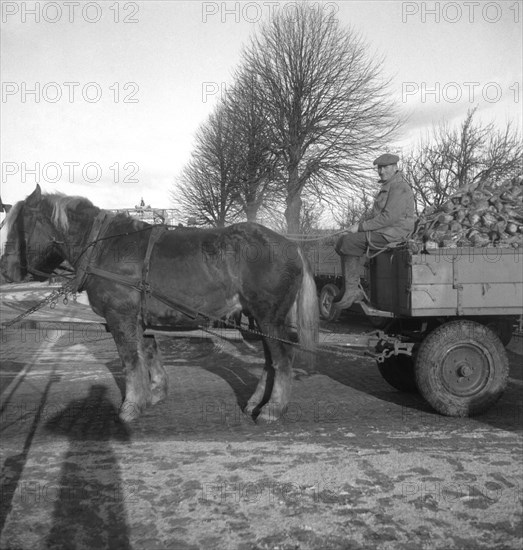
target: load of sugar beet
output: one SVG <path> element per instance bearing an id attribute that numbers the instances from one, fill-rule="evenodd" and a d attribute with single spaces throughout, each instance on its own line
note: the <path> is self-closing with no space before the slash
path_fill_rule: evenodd
<path id="1" fill-rule="evenodd" d="M 427 208 L 420 216 L 412 240 L 423 244 L 425 248 L 472 247 L 523 247 L 523 176 L 518 176 L 495 185 L 486 182 L 462 187 L 440 206 Z"/>

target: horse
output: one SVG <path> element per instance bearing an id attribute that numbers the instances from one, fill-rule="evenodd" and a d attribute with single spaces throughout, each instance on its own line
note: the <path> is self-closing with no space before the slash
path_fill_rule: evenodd
<path id="1" fill-rule="evenodd" d="M 154 337 L 143 333 L 149 327 L 201 326 L 202 320 L 216 320 L 243 310 L 254 318 L 262 340 L 265 365 L 255 390 L 243 411 L 257 422 L 270 422 L 279 419 L 287 408 L 290 397 L 295 346 L 289 339 L 288 318 L 294 319 L 301 354 L 306 360 L 308 369 L 313 371 L 318 337 L 318 304 L 315 282 L 308 262 L 297 244 L 259 224 L 244 222 L 221 228 L 202 229 L 186 228 L 171 230 L 166 226 L 155 226 L 122 214 L 114 214 L 99 208 L 86 198 L 59 194 L 45 194 L 38 185 L 25 200 L 16 204 L 6 218 L 7 245 L 0 258 L 0 272 L 5 280 L 19 282 L 31 272 L 36 278 L 45 279 L 64 261 L 69 262 L 75 273 L 75 291 L 86 291 L 92 310 L 105 319 L 108 331 L 112 334 L 122 364 L 125 381 L 125 393 L 119 412 L 121 421 L 130 422 L 138 418 L 145 408 L 163 400 L 168 394 L 168 378 Z"/>

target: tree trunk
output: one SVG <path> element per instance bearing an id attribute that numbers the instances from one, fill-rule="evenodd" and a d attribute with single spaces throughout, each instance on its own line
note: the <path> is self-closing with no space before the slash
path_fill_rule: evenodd
<path id="1" fill-rule="evenodd" d="M 290 156 L 288 166 L 287 193 L 286 202 L 285 216 L 287 224 L 287 232 L 290 234 L 298 234 L 300 231 L 300 218 L 302 202 L 301 197 L 301 190 L 299 178 L 299 169 L 298 171 L 300 148 L 296 145 L 290 145 Z"/>
<path id="2" fill-rule="evenodd" d="M 300 215 L 301 211 L 302 201 L 300 194 L 290 194 L 287 198 L 286 203 L 285 216 L 287 224 L 287 232 L 290 234 L 300 234 Z"/>
<path id="3" fill-rule="evenodd" d="M 248 222 L 257 222 L 257 216 L 259 208 L 259 204 L 255 203 L 247 203 L 245 206 L 244 211 Z"/>

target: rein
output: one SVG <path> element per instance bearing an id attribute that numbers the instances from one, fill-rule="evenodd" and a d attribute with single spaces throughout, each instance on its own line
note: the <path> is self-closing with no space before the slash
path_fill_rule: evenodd
<path id="1" fill-rule="evenodd" d="M 285 238 L 295 242 L 301 242 L 306 243 L 319 242 L 330 239 L 336 236 L 345 234 L 348 232 L 345 230 L 339 230 L 322 236 L 318 236 L 303 234 L 284 234 Z"/>

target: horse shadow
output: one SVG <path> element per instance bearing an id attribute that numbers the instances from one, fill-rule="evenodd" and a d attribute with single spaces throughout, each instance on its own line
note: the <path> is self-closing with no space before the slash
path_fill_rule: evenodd
<path id="1" fill-rule="evenodd" d="M 234 393 L 238 407 L 243 411 L 247 405 L 249 399 L 256 389 L 260 377 L 254 375 L 250 371 L 238 364 L 232 364 L 228 367 L 221 365 L 215 364 L 213 365 L 202 365 L 203 369 L 210 373 L 220 377 L 229 385 Z"/>
<path id="2" fill-rule="evenodd" d="M 62 411 L 46 422 L 45 429 L 51 433 L 66 437 L 70 445 L 63 461 L 53 512 L 53 524 L 46 541 L 48 548 L 67 548 L 80 547 L 99 548 L 103 547 L 125 549 L 131 548 L 124 500 L 127 492 L 122 483 L 119 466 L 111 446 L 112 441 L 126 443 L 130 441 L 130 435 L 126 427 L 118 419 L 118 412 L 106 395 L 107 387 L 93 384 L 86 399 L 74 400 Z"/>
<path id="3" fill-rule="evenodd" d="M 382 378 L 374 361 L 368 357 L 359 357 L 349 352 L 343 358 L 343 352 L 332 353 L 328 350 L 323 350 L 318 355 L 316 374 L 321 374 L 345 386 L 387 402 L 424 411 L 431 409 L 416 392 L 405 392 L 399 391 L 392 387 Z"/>
<path id="4" fill-rule="evenodd" d="M 245 366 L 251 356 L 258 358 L 263 356 L 263 351 L 260 340 L 258 345 L 247 343 L 243 340 L 237 341 L 228 341 L 218 336 L 214 338 L 201 337 L 202 339 L 190 341 L 190 345 L 197 347 L 199 351 L 198 356 L 192 359 L 197 361 L 200 368 L 224 380 L 231 388 L 235 396 L 237 406 L 243 411 L 249 399 L 254 392 L 259 380 L 259 373 L 252 373 L 252 367 Z M 167 351 L 177 344 L 175 339 L 168 344 L 163 340 L 159 340 L 160 347 Z M 262 368 L 262 363 L 257 363 L 256 366 Z M 168 360 L 164 362 L 168 365 Z"/>

